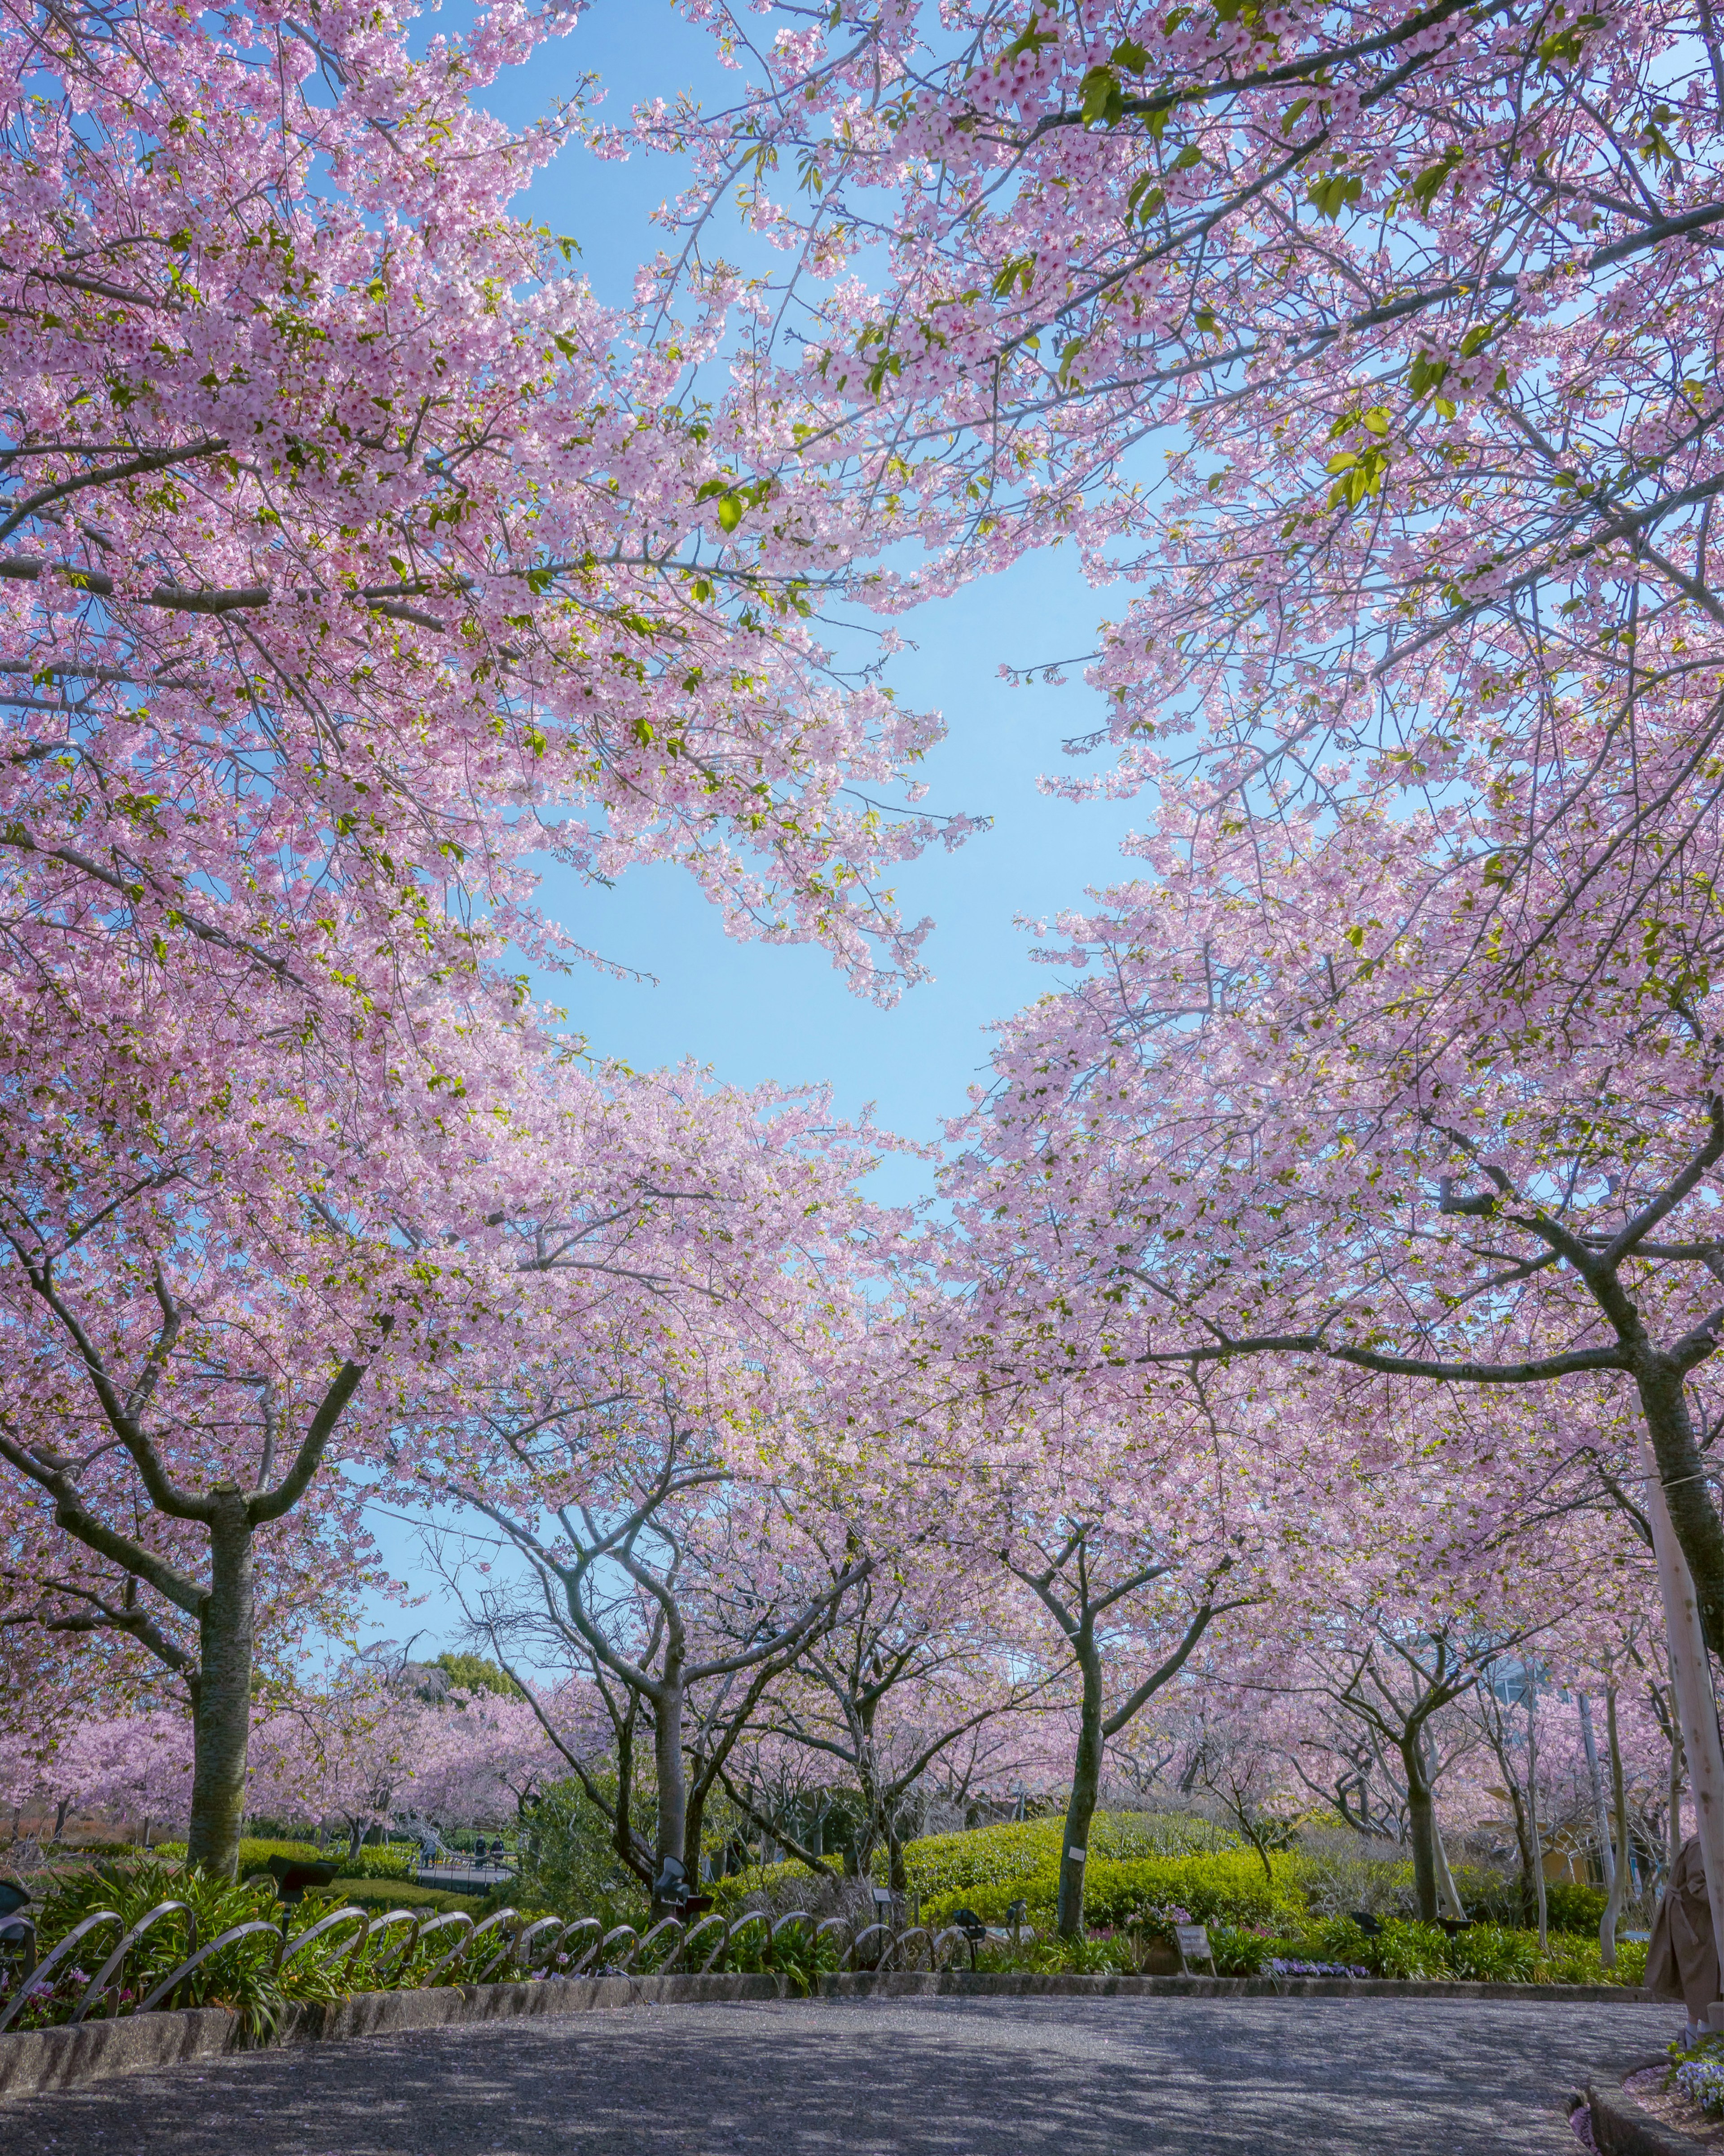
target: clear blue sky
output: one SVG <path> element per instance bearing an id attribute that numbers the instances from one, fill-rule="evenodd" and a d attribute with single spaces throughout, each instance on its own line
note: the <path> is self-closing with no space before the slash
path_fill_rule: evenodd
<path id="1" fill-rule="evenodd" d="M 901 625 L 919 647 L 895 660 L 889 676 L 904 703 L 942 712 L 949 737 L 925 767 L 931 808 L 993 816 L 994 827 L 949 855 L 943 848 L 896 879 L 905 913 L 937 923 L 925 953 L 936 977 L 883 1013 L 853 994 L 822 952 L 733 942 L 690 881 L 671 868 L 637 871 L 613 892 L 589 890 L 554 868 L 545 888 L 548 906 L 588 947 L 655 978 L 656 986 L 582 976 L 549 988 L 596 1049 L 643 1068 L 691 1056 L 729 1081 L 830 1081 L 844 1113 L 875 1101 L 881 1122 L 916 1138 L 934 1137 L 942 1116 L 959 1111 L 988 1054 L 985 1026 L 1054 984 L 1047 970 L 1030 964 L 1017 916 L 1050 915 L 1119 872 L 1117 841 L 1138 818 L 1132 803 L 1068 804 L 1038 793 L 1038 776 L 1062 766 L 1059 742 L 1101 723 L 1100 701 L 1083 688 L 1013 687 L 998 676 L 1003 660 L 1022 665 L 1087 650 L 1108 600 L 1086 586 L 1068 548 L 918 612 Z M 526 119 L 592 69 L 607 85 L 604 116 L 623 120 L 635 100 L 693 88 L 704 95 L 734 95 L 739 79 L 716 65 L 709 37 L 690 28 L 667 0 L 598 0 L 575 29 L 499 88 L 490 101 L 507 117 Z M 667 160 L 597 161 L 578 149 L 566 151 L 527 198 L 530 212 L 580 242 L 584 267 L 603 298 L 624 301 L 637 264 L 664 241 L 649 213 L 675 186 L 680 167 Z M 895 1197 L 926 1186 L 928 1169 L 906 1163 L 887 1169 Z"/>
<path id="2" fill-rule="evenodd" d="M 998 675 L 1002 660 L 1025 665 L 1087 651 L 1109 598 L 1089 588 L 1067 548 L 925 608 L 896 624 L 916 644 L 893 661 L 889 677 L 905 704 L 942 713 L 948 738 L 923 767 L 931 808 L 991 816 L 994 825 L 950 855 L 941 847 L 895 879 L 905 915 L 936 922 L 923 954 L 936 976 L 885 1012 L 853 993 L 821 951 L 732 941 L 691 880 L 672 867 L 634 871 L 611 891 L 587 888 L 553 865 L 543 891 L 547 906 L 584 944 L 654 982 L 617 981 L 594 973 L 546 980 L 544 988 L 597 1050 L 644 1068 L 691 1058 L 738 1084 L 830 1082 L 843 1114 L 875 1104 L 880 1122 L 911 1137 L 931 1141 L 986 1070 L 988 1024 L 1055 985 L 1056 975 L 1030 963 L 1018 916 L 1049 916 L 1121 873 L 1117 842 L 1139 819 L 1133 803 L 1065 803 L 1037 790 L 1041 774 L 1069 768 L 1059 743 L 1101 724 L 1101 701 L 1083 687 L 1010 686 Z M 505 117 L 529 120 L 592 69 L 606 80 L 608 110 L 623 119 L 634 101 L 691 87 L 722 95 L 736 83 L 713 63 L 710 39 L 690 29 L 666 0 L 598 0 L 572 33 L 500 86 L 490 101 Z M 583 265 L 603 298 L 628 299 L 636 265 L 661 244 L 649 213 L 677 183 L 677 167 L 665 161 L 602 162 L 572 149 L 541 179 L 524 208 L 582 244 Z M 414 1612 L 379 1600 L 370 1609 L 375 1629 L 402 1638 L 422 1630 L 418 1654 L 458 1641 L 461 1614 L 430 1574 L 411 1531 L 383 1517 L 373 1522 L 389 1563 L 427 1595 Z M 893 1159 L 875 1180 L 880 1196 L 903 1200 L 930 1188 L 927 1163 Z"/>

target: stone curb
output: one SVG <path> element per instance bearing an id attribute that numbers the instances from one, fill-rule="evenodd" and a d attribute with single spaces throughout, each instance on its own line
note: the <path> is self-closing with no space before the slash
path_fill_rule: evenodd
<path id="1" fill-rule="evenodd" d="M 562 1979 L 357 1994 L 329 2006 L 296 2010 L 287 2017 L 275 2040 L 276 2045 L 335 2041 L 511 2019 L 567 2015 L 646 2005 L 778 1999 L 780 1980 L 771 1975 L 680 1976 Z M 0 2035 L 0 2097 L 75 2088 L 112 2076 L 210 2059 L 245 2049 L 237 2016 L 222 2009 L 204 2009 L 155 2013 Z"/>
<path id="2" fill-rule="evenodd" d="M 357 1994 L 329 2006 L 295 2009 L 275 2035 L 275 2046 L 339 2041 L 508 2020 L 569 2015 L 633 2006 L 778 1999 L 786 1995 L 785 1979 L 763 1974 L 568 1979 Z M 971 1997 L 1365 1997 L 1636 2003 L 1650 1995 L 1624 1986 L 1568 1987 L 1315 1979 L 1292 1979 L 1009 1974 L 950 1972 L 830 1974 L 819 1979 L 819 1995 L 829 1998 Z M 244 2050 L 238 2018 L 223 2009 L 156 2013 L 0 2035 L 0 2098 L 82 2087 L 105 2078 L 214 2058 Z"/>
<path id="3" fill-rule="evenodd" d="M 1641 1988 L 1613 1985 L 1537 1985 L 1481 1982 L 1301 1978 L 1221 1979 L 1213 1977 L 1001 1974 L 950 1970 L 936 1974 L 918 1972 L 822 1975 L 818 1983 L 820 1996 L 837 1998 L 924 1996 L 1027 1997 L 1372 1998 L 1585 2003 L 1650 2003 L 1653 1995 Z"/>
<path id="4" fill-rule="evenodd" d="M 1655 2116 L 1628 2095 L 1620 2084 L 1603 2088 L 1589 2082 L 1585 2091 L 1594 2144 L 1603 2156 L 1716 2156 L 1716 2151 Z M 1624 2080 L 1650 2065 L 1665 2063 L 1662 2059 L 1645 2059 L 1638 2063 Z"/>

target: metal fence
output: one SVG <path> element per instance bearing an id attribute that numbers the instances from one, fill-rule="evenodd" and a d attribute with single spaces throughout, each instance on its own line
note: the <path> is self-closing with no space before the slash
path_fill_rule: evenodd
<path id="1" fill-rule="evenodd" d="M 0 2033 L 12 2027 L 28 2001 L 52 1992 L 76 1964 L 71 1957 L 118 1935 L 64 2022 L 172 2009 L 186 1979 L 224 1950 L 267 1933 L 273 1939 L 272 1971 L 276 1976 L 316 1948 L 315 1967 L 325 1977 L 357 1973 L 369 1946 L 400 1931 L 382 1969 L 368 1972 L 366 1989 L 380 1989 L 380 1978 L 408 1976 L 425 1941 L 451 1929 L 458 1935 L 434 1964 L 393 1989 L 516 1979 L 642 1974 L 641 1958 L 651 1954 L 652 1974 L 712 1973 L 731 1960 L 739 1941 L 765 1970 L 798 1969 L 805 1961 L 840 1970 L 942 1969 L 966 1942 L 965 1933 L 914 1925 L 898 1932 L 884 1922 L 858 1928 L 839 1917 L 819 1921 L 798 1910 L 776 1919 L 752 1912 L 731 1922 L 714 1913 L 688 1923 L 669 1917 L 641 1934 L 627 1924 L 605 1930 L 595 1918 L 527 1917 L 506 1908 L 479 1922 L 462 1912 L 432 1916 L 423 1910 L 398 1909 L 375 1917 L 352 1906 L 330 1912 L 295 1938 L 269 1920 L 252 1919 L 199 1945 L 193 1914 L 183 1902 L 159 1903 L 128 1928 L 117 1912 L 100 1910 L 82 1920 L 38 1963 L 34 1928 L 27 1920 L 14 1918 L 8 1928 L 23 1958 L 18 1984 L 0 2010 Z M 189 1930 L 187 1954 L 140 2000 L 121 1995 L 126 1960 L 159 1920 L 182 1915 Z"/>

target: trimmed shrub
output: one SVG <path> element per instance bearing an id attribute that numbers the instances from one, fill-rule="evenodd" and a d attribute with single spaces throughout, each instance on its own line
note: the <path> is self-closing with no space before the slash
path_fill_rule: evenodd
<path id="1" fill-rule="evenodd" d="M 1060 1866 L 1065 1830 L 1062 1819 L 1007 1823 L 985 1829 L 922 1838 L 905 1845 L 906 1876 L 910 1890 L 926 1898 L 1031 1879 Z M 1205 1820 L 1187 1815 L 1098 1812 L 1091 1823 L 1088 1849 L 1091 1873 L 1099 1863 L 1231 1851 L 1244 1846 L 1239 1838 Z M 885 1852 L 877 1854 L 876 1867 L 884 1874 Z M 1023 1890 L 1014 1885 L 1008 1902 Z"/>
<path id="2" fill-rule="evenodd" d="M 1607 1905 L 1608 1895 L 1603 1888 L 1572 1881 L 1547 1882 L 1546 1891 L 1547 1923 L 1549 1931 L 1582 1935 L 1590 1933 L 1596 1938 Z"/>
<path id="3" fill-rule="evenodd" d="M 1262 1861 L 1251 1851 L 1231 1850 L 1205 1856 L 1148 1858 L 1118 1862 L 1091 1861 L 1087 1867 L 1085 1898 L 1085 1924 L 1092 1927 L 1121 1928 L 1142 1912 L 1181 1906 L 1198 1922 L 1294 1929 L 1305 1922 L 1305 1900 L 1299 1887 L 1306 1861 L 1285 1851 L 1271 1856 L 1273 1879 L 1265 1879 Z M 923 1917 L 930 1922 L 947 1922 L 955 1908 L 967 1903 L 985 1922 L 1002 1923 L 1010 1901 L 1024 1898 L 1030 1922 L 1040 1926 L 1053 1922 L 1058 1899 L 1058 1863 L 1030 1876 L 977 1885 L 930 1897 L 924 1902 Z"/>
<path id="4" fill-rule="evenodd" d="M 332 1861 L 330 1852 L 321 1851 L 310 1841 L 245 1837 L 240 1840 L 237 1876 L 241 1881 L 262 1870 L 270 1858 L 279 1856 L 297 1861 L 315 1862 Z M 149 1855 L 160 1860 L 183 1861 L 187 1846 L 183 1840 L 156 1844 Z"/>
<path id="5" fill-rule="evenodd" d="M 412 1845 L 403 1844 L 363 1845 L 355 1854 L 342 1853 L 333 1857 L 338 1878 L 406 1880 L 417 1868 L 417 1852 Z"/>

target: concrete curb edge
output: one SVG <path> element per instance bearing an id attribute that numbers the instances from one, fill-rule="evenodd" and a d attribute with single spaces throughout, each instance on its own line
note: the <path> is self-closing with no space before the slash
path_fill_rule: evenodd
<path id="1" fill-rule="evenodd" d="M 1651 2003 L 1653 1995 L 1639 1987 L 1609 1985 L 1545 1985 L 1336 1978 L 1222 1978 L 972 1973 L 961 1969 L 935 1974 L 921 1972 L 824 1975 L 818 1979 L 819 1995 L 832 1998 L 924 1996 L 1022 1997 L 1379 1998 L 1573 2003 Z"/>
<path id="2" fill-rule="evenodd" d="M 571 2015 L 643 2005 L 777 1999 L 781 1981 L 772 1975 L 684 1976 L 558 1979 L 356 1994 L 328 2007 L 297 2010 L 286 2019 L 269 2046 L 246 2046 L 237 2015 L 221 2009 L 184 2010 L 0 2035 L 0 2098 L 82 2087 L 118 2075 L 151 2071 L 240 2051 L 540 2016 Z"/>
<path id="3" fill-rule="evenodd" d="M 565 1979 L 357 1994 L 328 2007 L 295 2010 L 266 2048 L 649 2005 L 779 1999 L 788 1993 L 785 1979 L 763 1974 Z M 1373 1998 L 1644 2003 L 1650 1994 L 1626 1986 L 1568 1987 L 1316 1979 L 1287 1979 L 977 1974 L 962 1971 L 828 1975 L 818 1979 L 818 1995 L 830 1999 L 1089 1997 L 1096 1998 Z M 246 2050 L 237 2016 L 222 2009 L 201 2009 L 151 2014 L 0 2035 L 0 2098 L 82 2087 L 110 2077 L 213 2059 Z"/>
<path id="4" fill-rule="evenodd" d="M 1594 2144 L 1603 2156 L 1714 2156 L 1714 2150 L 1655 2117 L 1626 2093 L 1621 2083 L 1602 2087 L 1589 2081 L 1583 2095 L 1588 2108 Z M 1647 2059 L 1631 2068 L 1624 2081 L 1651 2065 L 1665 2063 L 1661 2059 Z"/>

